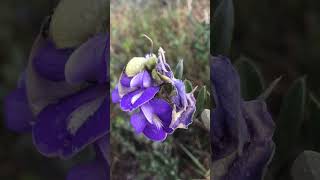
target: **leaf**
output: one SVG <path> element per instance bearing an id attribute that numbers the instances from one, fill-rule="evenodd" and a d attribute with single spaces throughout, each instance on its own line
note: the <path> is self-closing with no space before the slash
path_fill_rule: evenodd
<path id="1" fill-rule="evenodd" d="M 196 118 L 198 114 L 203 111 L 205 102 L 206 101 L 206 97 L 207 93 L 206 86 L 203 86 L 200 90 L 197 96 L 196 101 L 196 111 L 195 116 Z"/>
<path id="2" fill-rule="evenodd" d="M 277 146 L 275 159 L 278 161 L 279 166 L 283 165 L 283 163 L 287 162 L 296 156 L 296 145 L 299 139 L 299 133 L 301 129 L 304 118 L 305 107 L 306 97 L 306 82 L 305 77 L 300 77 L 302 78 L 297 79 L 289 89 L 284 98 L 281 107 L 280 111 L 279 118 L 276 125 L 277 126 L 274 138 Z"/>
<path id="3" fill-rule="evenodd" d="M 216 55 L 218 54 L 223 55 L 228 55 L 230 50 L 233 33 L 234 25 L 234 12 L 233 1 L 231 0 L 222 0 L 216 9 L 213 18 L 213 22 L 211 28 L 213 33 L 212 37 L 213 39 L 211 40 L 212 44 L 211 47 L 213 47 L 212 50 L 211 54 Z"/>
<path id="4" fill-rule="evenodd" d="M 306 121 L 304 129 L 305 130 L 304 132 L 305 136 L 304 137 L 303 142 L 305 142 L 305 149 L 311 149 L 315 150 L 320 151 L 320 145 L 319 141 L 320 135 L 320 103 L 319 99 L 314 95 L 315 94 L 309 93 L 309 96 L 307 105 L 307 109 L 306 111 L 308 115 Z"/>
<path id="5" fill-rule="evenodd" d="M 208 109 L 204 109 L 201 114 L 201 119 L 203 123 L 207 130 L 210 130 L 210 110 Z"/>
<path id="6" fill-rule="evenodd" d="M 203 175 L 205 175 L 207 171 L 206 169 L 194 155 L 183 145 L 183 144 L 179 143 L 178 144 L 183 151 L 187 154 L 192 161 L 199 169 L 200 170 L 201 170 Z"/>
<path id="7" fill-rule="evenodd" d="M 261 94 L 264 88 L 263 78 L 262 77 L 261 73 L 258 68 L 254 63 L 254 62 L 247 58 L 243 57 L 241 57 L 235 64 L 235 66 L 240 76 L 241 84 L 241 91 L 242 97 L 246 100 L 250 100 L 254 99 Z"/>
<path id="8" fill-rule="evenodd" d="M 175 74 L 175 78 L 180 79 L 182 79 L 183 74 L 183 70 L 184 66 L 183 63 L 183 59 L 180 59 L 178 64 L 176 66 L 174 76 Z"/>
<path id="9" fill-rule="evenodd" d="M 257 98 L 259 99 L 266 100 L 269 96 L 271 93 L 275 88 L 281 80 L 282 78 L 282 76 L 279 77 L 272 82 L 267 89 L 265 89 L 263 93 Z"/>
<path id="10" fill-rule="evenodd" d="M 190 93 L 193 89 L 192 83 L 188 80 L 186 80 L 188 79 L 184 80 L 185 88 L 187 93 Z"/>

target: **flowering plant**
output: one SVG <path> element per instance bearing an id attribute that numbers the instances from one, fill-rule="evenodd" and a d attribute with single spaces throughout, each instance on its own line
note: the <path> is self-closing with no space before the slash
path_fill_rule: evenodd
<path id="1" fill-rule="evenodd" d="M 118 83 L 112 93 L 112 101 L 115 103 L 119 103 L 121 110 L 133 113 L 130 121 L 137 134 L 142 133 L 148 138 L 154 141 L 162 141 L 166 139 L 167 134 L 171 134 L 178 128 L 187 128 L 192 122 L 193 116 L 196 110 L 196 101 L 193 94 L 195 89 L 190 92 L 187 92 L 184 82 L 181 80 L 176 78 L 165 58 L 165 51 L 160 47 L 158 51 L 158 58 L 155 54 L 149 53 L 144 57 L 135 57 L 130 60 L 122 72 Z"/>

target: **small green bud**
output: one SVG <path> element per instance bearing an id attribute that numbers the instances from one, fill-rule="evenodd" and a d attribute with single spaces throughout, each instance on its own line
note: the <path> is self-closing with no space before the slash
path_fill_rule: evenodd
<path id="1" fill-rule="evenodd" d="M 131 59 L 128 63 L 125 69 L 125 72 L 128 77 L 132 77 L 139 73 L 140 72 L 145 69 L 145 64 L 146 66 L 147 59 L 143 57 L 135 57 Z"/>
<path id="2" fill-rule="evenodd" d="M 151 70 L 155 68 L 157 62 L 157 58 L 155 56 L 151 56 L 153 57 L 150 57 L 146 63 L 146 66 L 148 70 Z"/>

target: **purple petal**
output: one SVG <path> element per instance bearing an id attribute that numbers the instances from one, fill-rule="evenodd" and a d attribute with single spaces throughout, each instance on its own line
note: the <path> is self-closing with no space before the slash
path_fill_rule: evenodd
<path id="1" fill-rule="evenodd" d="M 121 98 L 120 99 L 118 88 L 117 86 L 112 92 L 112 102 L 115 103 L 119 103 Z"/>
<path id="2" fill-rule="evenodd" d="M 164 141 L 166 139 L 167 135 L 167 134 L 162 128 L 158 128 L 154 125 L 147 123 L 147 124 L 143 132 L 145 136 L 154 141 Z"/>
<path id="3" fill-rule="evenodd" d="M 191 124 L 193 120 L 193 116 L 196 110 L 195 103 L 196 105 L 196 101 L 192 93 L 189 93 L 185 95 L 187 100 L 185 109 L 183 109 L 179 112 L 177 112 L 181 115 L 175 119 L 173 119 L 173 121 L 170 125 L 170 127 L 174 130 L 177 128 L 186 128 Z"/>
<path id="4" fill-rule="evenodd" d="M 25 88 L 22 87 L 15 90 L 5 97 L 4 102 L 4 110 L 6 127 L 11 130 L 19 133 L 23 132 L 27 132 L 31 131 L 31 127 L 30 123 L 32 122 L 34 118 L 28 103 L 26 92 Z"/>
<path id="5" fill-rule="evenodd" d="M 134 128 L 136 133 L 138 134 L 142 132 L 146 126 L 147 125 L 147 121 L 143 114 L 140 112 L 136 114 L 134 114 L 132 115 L 130 120 L 131 124 Z"/>
<path id="6" fill-rule="evenodd" d="M 155 114 L 158 116 L 162 123 L 163 127 L 162 127 L 167 133 L 171 133 L 172 131 L 171 127 L 170 129 L 169 126 L 170 125 L 172 118 L 172 109 L 168 102 L 164 100 L 155 98 L 148 103 L 152 106 L 154 114 Z"/>
<path id="7" fill-rule="evenodd" d="M 272 119 L 271 114 L 268 112 L 266 104 L 264 101 L 256 100 L 251 100 L 253 101 L 248 101 L 243 103 L 243 113 L 245 117 L 245 119 L 247 123 L 250 128 L 251 137 L 251 141 L 256 142 L 268 142 L 272 141 L 272 137 L 275 129 L 275 124 Z"/>
<path id="8" fill-rule="evenodd" d="M 109 180 L 110 178 L 110 169 L 106 161 L 98 160 L 88 163 L 82 164 L 74 167 L 70 170 L 66 179 L 69 180 Z"/>
<path id="9" fill-rule="evenodd" d="M 120 104 L 121 109 L 125 111 L 131 111 L 139 107 L 145 103 L 149 101 L 156 95 L 159 90 L 159 87 L 149 87 L 151 88 L 144 89 L 140 89 L 129 93 L 122 97 Z M 136 97 L 139 96 L 133 103 L 132 99 Z"/>
<path id="10" fill-rule="evenodd" d="M 82 88 L 81 86 L 70 85 L 64 81 L 56 81 L 50 80 L 39 73 L 35 69 L 33 62 L 36 59 L 34 58 L 37 54 L 38 50 L 41 46 L 43 39 L 39 34 L 33 46 L 26 72 L 26 85 L 28 101 L 31 108 L 32 112 L 36 115 L 45 107 L 50 104 L 56 103 L 63 97 L 65 97 L 74 93 Z"/>
<path id="11" fill-rule="evenodd" d="M 144 72 L 145 71 L 141 72 L 134 76 L 130 82 L 130 87 L 141 87 L 142 83 L 143 85 L 143 80 Z"/>
<path id="12" fill-rule="evenodd" d="M 258 180 L 263 179 L 264 173 L 265 172 L 272 157 L 274 150 L 275 146 L 272 141 L 267 143 L 251 144 L 246 148 L 245 148 L 244 152 L 242 156 L 236 158 L 234 162 L 231 165 L 223 179 L 242 180 L 252 179 L 253 180 Z"/>
<path id="13" fill-rule="evenodd" d="M 73 52 L 67 62 L 65 69 L 66 81 L 70 83 L 76 83 L 74 84 L 90 81 L 102 83 L 106 82 L 108 78 L 107 61 L 109 61 L 109 40 L 108 35 L 100 34 L 90 39 Z"/>
<path id="14" fill-rule="evenodd" d="M 103 85 L 86 89 L 76 94 L 63 99 L 59 103 L 47 106 L 38 116 L 37 120 L 33 128 L 33 134 L 34 142 L 38 150 L 43 154 L 47 156 L 59 156 L 65 158 L 69 157 L 77 153 L 87 145 L 93 142 L 100 137 L 106 134 L 109 130 L 109 98 L 105 96 L 105 99 L 95 112 L 88 112 L 78 115 L 73 113 L 80 108 L 82 109 L 92 102 L 101 98 L 106 94 L 107 90 Z M 79 124 L 75 123 L 77 129 L 70 129 L 70 122 L 71 120 L 76 122 L 80 120 Z M 87 119 L 81 119 L 84 114 Z"/>
<path id="15" fill-rule="evenodd" d="M 222 145 L 229 142 L 237 143 L 235 144 L 241 154 L 244 144 L 249 141 L 249 132 L 245 120 L 243 116 L 241 105 L 242 105 L 242 100 L 240 96 L 240 81 L 239 76 L 229 60 L 224 57 L 218 57 L 213 59 L 213 63 L 211 63 L 211 81 L 214 88 L 214 92 L 216 107 L 213 117 L 212 124 L 211 128 L 213 133 L 213 144 L 220 144 L 222 149 L 217 146 L 215 155 L 219 155 L 219 152 L 223 154 L 229 152 L 225 149 L 230 147 Z"/>
<path id="16" fill-rule="evenodd" d="M 173 84 L 177 93 L 177 95 L 173 97 L 175 98 L 174 102 L 179 102 L 176 104 L 177 108 L 185 108 L 187 105 L 187 100 L 185 86 L 183 82 L 183 81 L 176 79 L 174 79 L 173 82 L 175 84 Z"/>
<path id="17" fill-rule="evenodd" d="M 60 81 L 65 79 L 64 72 L 64 68 L 67 61 L 67 60 L 73 51 L 73 49 L 57 49 L 54 44 L 50 39 L 47 39 L 43 38 L 40 34 L 40 38 L 38 42 L 37 47 L 33 52 L 33 64 L 36 71 L 42 76 L 50 80 L 56 81 Z"/>
<path id="18" fill-rule="evenodd" d="M 122 86 L 126 87 L 130 87 L 130 83 L 132 79 L 132 77 L 129 77 L 123 72 L 120 77 L 120 82 Z"/>
<path id="19" fill-rule="evenodd" d="M 143 76 L 143 87 L 145 87 L 146 88 L 151 86 L 151 77 L 148 71 L 144 71 Z"/>

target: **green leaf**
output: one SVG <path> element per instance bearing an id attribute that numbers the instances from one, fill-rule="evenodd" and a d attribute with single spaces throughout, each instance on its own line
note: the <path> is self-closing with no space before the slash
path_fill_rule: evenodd
<path id="1" fill-rule="evenodd" d="M 197 167 L 197 169 L 198 167 L 201 172 L 202 170 L 202 175 L 205 175 L 207 171 L 206 169 L 194 155 L 183 145 L 183 144 L 179 143 L 178 144 L 183 151 L 187 154 L 192 161 Z"/>
<path id="2" fill-rule="evenodd" d="M 310 93 L 309 95 L 306 112 L 307 112 L 308 115 L 306 121 L 304 129 L 304 137 L 303 142 L 305 142 L 305 149 L 311 149 L 315 150 L 320 151 L 320 144 L 319 140 L 320 136 L 320 102 L 319 100 L 314 94 Z"/>
<path id="3" fill-rule="evenodd" d="M 295 149 L 300 137 L 299 136 L 304 118 L 305 107 L 306 97 L 306 83 L 305 76 L 301 78 L 297 79 L 289 89 L 284 98 L 282 103 L 278 120 L 276 126 L 277 127 L 275 133 L 274 138 L 277 146 L 275 159 L 280 167 L 283 163 L 287 162 L 293 158 L 297 155 Z"/>
<path id="4" fill-rule="evenodd" d="M 180 79 L 182 79 L 183 73 L 183 67 L 184 69 L 183 63 L 183 59 L 180 59 L 178 64 L 176 66 L 174 76 L 175 74 L 175 78 Z"/>
<path id="5" fill-rule="evenodd" d="M 195 116 L 196 116 L 201 112 L 203 111 L 206 99 L 207 93 L 206 86 L 203 86 L 200 90 L 197 96 L 196 101 L 196 111 Z"/>
<path id="6" fill-rule="evenodd" d="M 228 55 L 231 47 L 231 43 L 233 34 L 234 24 L 234 10 L 233 1 L 231 0 L 222 0 L 216 9 L 214 14 L 213 21 L 211 24 L 211 28 L 213 33 L 212 37 L 213 39 L 211 40 L 212 44 L 211 47 L 213 47 L 212 50 L 211 54 L 216 55 L 214 54 Z"/>
<path id="7" fill-rule="evenodd" d="M 258 68 L 254 63 L 254 62 L 247 58 L 243 57 L 241 57 L 235 64 L 235 66 L 240 76 L 241 84 L 241 91 L 242 97 L 246 100 L 250 100 L 254 99 L 261 94 L 264 88 L 263 78 L 262 77 L 261 73 Z"/>
<path id="8" fill-rule="evenodd" d="M 188 79 L 184 80 L 185 88 L 187 93 L 190 93 L 193 89 L 192 83 L 188 80 L 186 80 Z"/>

